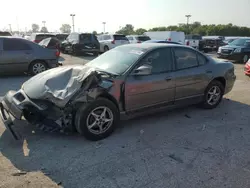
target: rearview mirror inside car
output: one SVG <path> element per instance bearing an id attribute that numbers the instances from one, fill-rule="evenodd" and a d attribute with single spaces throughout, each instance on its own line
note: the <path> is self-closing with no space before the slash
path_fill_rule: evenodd
<path id="1" fill-rule="evenodd" d="M 149 65 L 143 65 L 137 68 L 133 71 L 132 75 L 136 76 L 141 75 L 150 75 L 151 73 L 152 67 Z"/>

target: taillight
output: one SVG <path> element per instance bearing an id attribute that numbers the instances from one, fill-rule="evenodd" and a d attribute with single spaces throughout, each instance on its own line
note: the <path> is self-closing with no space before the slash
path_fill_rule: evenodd
<path id="1" fill-rule="evenodd" d="M 171 41 L 171 38 L 168 38 L 168 41 Z"/>
<path id="2" fill-rule="evenodd" d="M 188 42 L 187 40 L 186 45 L 189 46 L 190 44 L 189 40 Z"/>
<path id="3" fill-rule="evenodd" d="M 137 43 L 141 43 L 141 41 L 137 41 Z"/>
<path id="4" fill-rule="evenodd" d="M 58 57 L 60 56 L 60 51 L 58 49 L 55 54 L 57 58 Z"/>
<path id="5" fill-rule="evenodd" d="M 41 41 L 39 40 L 35 40 L 32 42 L 38 43 Z"/>
<path id="6" fill-rule="evenodd" d="M 115 44 L 115 40 L 114 40 L 110 42 L 113 44 Z"/>

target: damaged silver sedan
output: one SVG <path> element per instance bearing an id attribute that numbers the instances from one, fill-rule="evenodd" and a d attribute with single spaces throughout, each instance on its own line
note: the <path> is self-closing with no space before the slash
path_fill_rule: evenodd
<path id="1" fill-rule="evenodd" d="M 234 65 L 229 62 L 219 62 L 191 48 L 183 46 L 171 44 L 143 44 L 131 44 L 117 47 L 96 58 L 85 65 L 64 66 L 45 71 L 33 77 L 24 83 L 19 91 L 9 91 L 0 103 L 0 114 L 6 126 L 12 133 L 14 137 L 18 137 L 13 129 L 13 118 L 20 119 L 24 117 L 30 124 L 35 125 L 46 131 L 52 132 L 57 131 L 65 132 L 70 131 L 76 131 L 90 140 L 99 140 L 107 137 L 114 131 L 119 121 L 123 117 L 133 117 L 141 114 L 185 105 L 198 104 L 204 108 L 209 109 L 215 108 L 222 100 L 223 95 L 231 91 L 233 87 L 236 77 L 234 73 Z"/>

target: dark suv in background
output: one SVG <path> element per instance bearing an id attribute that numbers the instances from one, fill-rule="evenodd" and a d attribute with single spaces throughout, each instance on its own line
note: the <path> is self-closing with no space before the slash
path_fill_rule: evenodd
<path id="1" fill-rule="evenodd" d="M 81 53 L 91 53 L 97 57 L 100 51 L 100 46 L 99 42 L 97 38 L 94 34 L 88 33 L 79 33 L 73 32 L 75 33 L 71 33 L 64 42 L 62 42 L 60 49 L 62 53 L 70 53 L 76 55 L 80 54 Z"/>
<path id="2" fill-rule="evenodd" d="M 0 36 L 12 36 L 10 32 L 4 31 L 0 31 Z"/>
<path id="3" fill-rule="evenodd" d="M 47 33 L 32 33 L 30 37 L 30 40 L 36 43 L 39 43 L 43 40 L 47 38 L 53 37 L 57 37 L 53 34 Z"/>

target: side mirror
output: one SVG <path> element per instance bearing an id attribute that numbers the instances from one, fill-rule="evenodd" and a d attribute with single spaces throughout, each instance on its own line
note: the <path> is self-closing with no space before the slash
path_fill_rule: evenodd
<path id="1" fill-rule="evenodd" d="M 139 67 L 132 72 L 132 75 L 135 76 L 150 75 L 151 73 L 152 67 L 149 65 L 143 65 Z"/>

